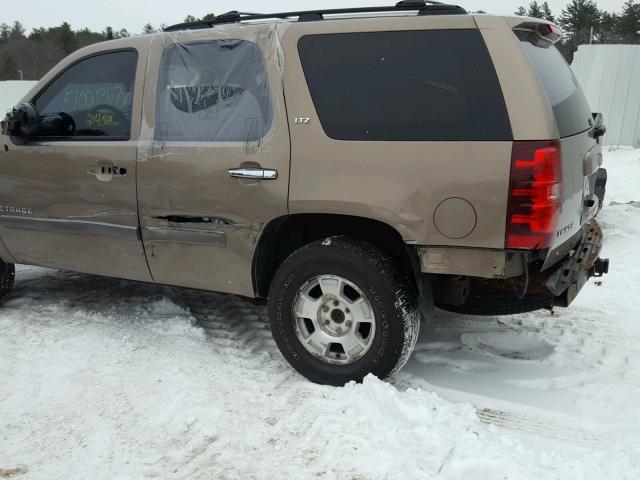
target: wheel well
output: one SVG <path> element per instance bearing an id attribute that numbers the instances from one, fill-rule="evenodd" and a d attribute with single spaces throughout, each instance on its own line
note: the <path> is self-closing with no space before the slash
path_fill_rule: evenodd
<path id="1" fill-rule="evenodd" d="M 372 244 L 384 251 L 397 261 L 401 267 L 411 271 L 414 264 L 410 252 L 399 233 L 392 227 L 382 222 L 362 217 L 330 214 L 296 214 L 282 217 L 274 220 L 267 225 L 260 238 L 253 262 L 253 280 L 256 296 L 260 298 L 266 298 L 273 278 L 278 268 L 291 253 L 307 244 L 331 236 L 343 235 Z"/>

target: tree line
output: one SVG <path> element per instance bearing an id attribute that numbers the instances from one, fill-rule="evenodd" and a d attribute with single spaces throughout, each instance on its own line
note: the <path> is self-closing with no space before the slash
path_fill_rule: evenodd
<path id="1" fill-rule="evenodd" d="M 143 28 L 141 32 L 131 33 L 124 29 L 116 30 L 109 26 L 101 32 L 95 32 L 88 29 L 73 30 L 67 21 L 58 26 L 47 28 L 35 28 L 29 34 L 18 20 L 11 25 L 0 23 L 0 80 L 28 79 L 32 80 L 40 78 L 65 56 L 79 48 L 98 42 L 125 37 L 135 34 L 148 34 L 163 30 L 165 24 L 156 27 L 148 23 Z M 565 57 L 570 62 L 578 45 L 592 43 L 619 43 L 640 44 L 640 2 L 636 0 L 626 0 L 620 12 L 609 12 L 599 9 L 595 0 L 571 0 L 558 16 L 554 15 L 547 2 L 533 1 L 518 8 L 515 14 L 541 18 L 557 23 L 563 28 L 565 34 L 558 46 Z M 187 22 L 201 20 L 189 14 L 183 21 Z M 216 17 L 212 14 L 208 14 L 200 19 L 210 20 Z"/>
<path id="2" fill-rule="evenodd" d="M 597 44 L 640 44 L 640 3 L 636 0 L 626 0 L 620 12 L 609 12 L 599 9 L 595 0 L 572 0 L 561 12 L 557 18 L 552 12 L 547 2 L 532 1 L 526 6 L 520 6 L 514 13 L 518 15 L 534 17 L 548 20 L 561 26 L 564 32 L 564 37 L 558 46 L 567 60 L 571 61 L 576 50 L 579 45 L 592 43 Z"/>
<path id="3" fill-rule="evenodd" d="M 164 29 L 167 25 L 161 25 L 157 28 L 148 23 L 143 28 L 141 32 L 132 33 L 124 29 L 116 30 L 110 26 L 106 27 L 102 32 L 95 32 L 88 29 L 73 30 L 68 22 L 64 22 L 59 26 L 47 28 L 35 28 L 28 34 L 20 21 L 15 21 L 11 26 L 6 23 L 0 23 L 0 80 L 38 80 L 62 59 L 77 49 L 99 42 L 127 37 L 134 35 L 155 33 Z M 208 14 L 201 18 L 189 15 L 183 20 L 187 22 L 201 20 L 209 20 L 216 17 L 212 14 Z"/>

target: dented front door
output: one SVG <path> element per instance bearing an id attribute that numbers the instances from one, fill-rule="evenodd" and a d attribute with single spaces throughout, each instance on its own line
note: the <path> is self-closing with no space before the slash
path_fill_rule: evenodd
<path id="1" fill-rule="evenodd" d="M 132 39 L 108 50 L 98 45 L 76 52 L 61 63 L 58 69 L 49 73 L 26 99 L 36 105 L 41 117 L 64 115 L 73 121 L 72 128 L 43 130 L 34 138 L 4 136 L 0 159 L 0 237 L 14 262 L 145 281 L 151 280 L 139 235 L 136 192 L 136 156 L 140 124 L 142 97 L 148 49 L 144 39 Z"/>
<path id="2" fill-rule="evenodd" d="M 138 196 L 143 240 L 150 269 L 155 282 L 253 296 L 252 273 L 253 252 L 264 225 L 273 219 L 286 214 L 289 171 L 289 141 L 278 61 L 277 39 L 273 25 L 261 29 L 233 26 L 233 40 L 229 40 L 224 27 L 211 30 L 183 32 L 167 37 L 153 47 L 151 67 L 158 78 L 149 77 L 145 97 L 145 116 L 147 142 L 140 151 L 138 162 Z"/>

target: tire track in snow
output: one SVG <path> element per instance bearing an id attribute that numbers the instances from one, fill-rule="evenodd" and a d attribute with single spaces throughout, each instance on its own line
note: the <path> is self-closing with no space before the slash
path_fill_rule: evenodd
<path id="1" fill-rule="evenodd" d="M 611 437 L 615 434 L 615 430 L 609 426 L 586 421 L 580 418 L 561 413 L 507 401 L 496 398 L 435 385 L 410 373 L 403 373 L 393 384 L 400 389 L 419 388 L 439 395 L 443 398 L 453 402 L 473 405 L 479 420 L 483 423 L 513 432 L 564 443 L 573 446 L 593 448 L 607 445 Z"/>
<path id="2" fill-rule="evenodd" d="M 548 377 L 544 376 L 545 370 L 550 369 L 557 363 L 567 361 L 586 378 L 585 383 L 609 375 L 623 377 L 637 374 L 629 365 L 629 359 L 618 359 L 615 354 L 622 342 L 629 358 L 640 358 L 640 346 L 600 312 L 578 310 L 560 310 L 552 317 L 547 311 L 503 317 L 473 317 L 436 310 L 433 321 L 427 324 L 413 360 L 431 369 L 444 368 L 459 375 L 478 375 L 477 382 L 484 382 L 485 378 L 501 386 L 495 379 L 501 368 L 520 364 L 525 372 L 530 372 L 531 366 L 540 365 L 541 378 L 506 381 L 506 387 L 520 387 L 525 391 L 563 390 L 563 386 L 553 387 L 558 379 L 550 371 Z M 440 379 L 436 385 L 420 375 L 420 368 L 414 365 L 413 372 L 404 372 L 395 383 L 400 388 L 419 387 L 439 394 L 448 400 L 472 404 L 476 410 L 478 418 L 484 423 L 508 430 L 581 447 L 601 447 L 608 444 L 615 435 L 620 435 L 619 425 L 604 424 L 562 412 L 501 399 L 499 389 L 493 397 L 477 392 L 467 383 L 467 391 L 458 389 L 455 382 L 442 381 L 442 376 L 435 375 Z M 583 381 L 576 375 L 576 385 Z"/>
<path id="3" fill-rule="evenodd" d="M 477 416 L 484 423 L 493 425 L 513 431 L 531 434 L 541 437 L 573 445 L 593 448 L 605 445 L 611 433 L 603 434 L 602 427 L 596 432 L 568 422 L 568 418 L 559 421 L 548 416 L 532 414 L 524 414 L 513 411 L 499 410 L 492 408 L 477 409 Z"/>

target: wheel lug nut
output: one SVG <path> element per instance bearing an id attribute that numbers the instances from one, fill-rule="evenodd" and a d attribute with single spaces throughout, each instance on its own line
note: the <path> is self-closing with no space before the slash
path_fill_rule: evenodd
<path id="1" fill-rule="evenodd" d="M 346 313 L 350 313 L 350 310 L 348 308 L 344 311 L 346 311 Z"/>
<path id="2" fill-rule="evenodd" d="M 327 313 L 328 311 L 329 313 L 329 308 L 328 306 L 324 306 L 323 308 L 323 312 Z"/>
<path id="3" fill-rule="evenodd" d="M 351 327 L 352 323 L 351 321 L 348 321 L 345 323 L 346 327 Z"/>
<path id="4" fill-rule="evenodd" d="M 333 305 L 337 307 L 339 304 L 340 303 L 336 300 L 334 300 Z"/>
<path id="5" fill-rule="evenodd" d="M 341 327 L 337 327 L 336 330 L 337 333 L 341 333 L 342 332 L 342 328 Z"/>
<path id="6" fill-rule="evenodd" d="M 324 321 L 325 326 L 326 325 L 329 325 L 330 323 L 330 322 L 328 319 Z"/>

